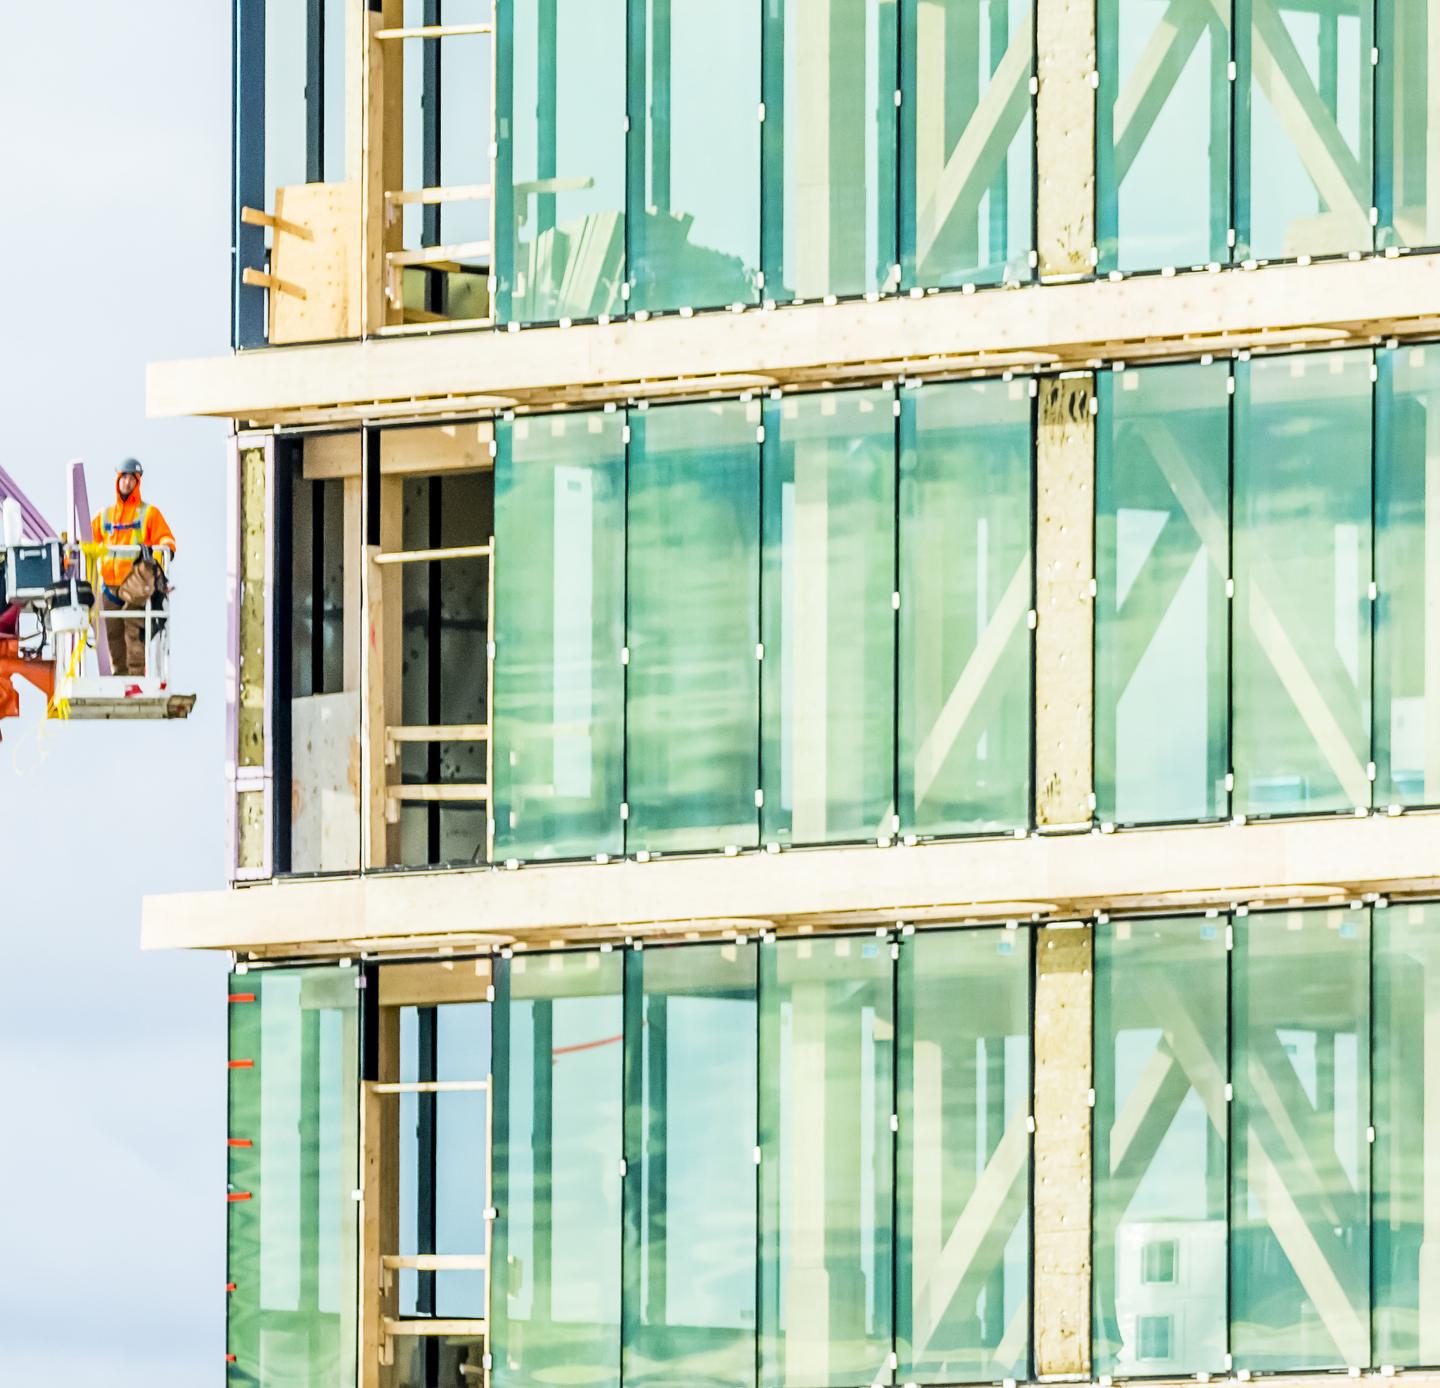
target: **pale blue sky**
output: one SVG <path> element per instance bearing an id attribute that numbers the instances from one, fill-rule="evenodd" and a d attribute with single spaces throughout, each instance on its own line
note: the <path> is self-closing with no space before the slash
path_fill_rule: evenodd
<path id="1" fill-rule="evenodd" d="M 104 1382 L 108 1388 L 189 1388 L 223 1380 L 225 1002 L 224 961 L 209 955 L 142 955 L 137 947 L 142 894 L 220 888 L 223 878 L 224 429 L 216 423 L 144 419 L 144 364 L 149 360 L 224 352 L 228 334 L 229 0 L 51 0 L 7 7 L 0 56 L 0 263 L 6 267 L 5 328 L 0 341 L 0 460 L 57 525 L 64 505 L 64 462 L 83 456 L 94 488 L 109 492 L 115 462 L 131 453 L 146 462 L 146 496 L 165 510 L 179 538 L 176 683 L 200 695 L 193 720 L 173 725 L 46 725 L 33 698 L 22 721 L 0 724 L 0 1248 L 0 1384 Z"/>

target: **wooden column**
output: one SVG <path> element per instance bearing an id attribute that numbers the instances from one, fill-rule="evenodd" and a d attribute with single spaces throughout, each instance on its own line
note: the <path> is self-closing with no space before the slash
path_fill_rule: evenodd
<path id="1" fill-rule="evenodd" d="M 1089 275 L 1093 269 L 1095 92 L 1090 80 L 1096 64 L 1094 0 L 1036 0 L 1036 29 L 1039 87 L 1036 105 L 1036 144 L 1037 247 L 1041 279 L 1063 279 Z"/>
<path id="2" fill-rule="evenodd" d="M 1089 373 L 1040 381 L 1036 449 L 1036 584 L 1035 721 L 1036 821 L 1041 831 L 1088 828 L 1092 819 L 1093 670 L 1094 378 Z"/>
<path id="3" fill-rule="evenodd" d="M 1092 933 L 1087 925 L 1045 927 L 1037 930 L 1034 1039 L 1034 1347 L 1036 1375 L 1089 1375 L 1091 1272 L 1090 1259 L 1091 1163 L 1091 1023 L 1093 998 Z"/>

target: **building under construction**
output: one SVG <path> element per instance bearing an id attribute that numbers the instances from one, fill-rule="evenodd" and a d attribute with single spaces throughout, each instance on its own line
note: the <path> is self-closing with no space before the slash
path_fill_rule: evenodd
<path id="1" fill-rule="evenodd" d="M 146 946 L 229 950 L 228 1382 L 232 1388 L 814 1388 L 1347 1374 L 1373 1380 L 1440 1369 L 1440 904 L 1440 594 L 1440 92 L 1440 9 L 1419 0 L 238 0 L 235 12 L 234 355 L 152 368 L 151 412 L 230 419 L 229 888 L 145 902 Z"/>

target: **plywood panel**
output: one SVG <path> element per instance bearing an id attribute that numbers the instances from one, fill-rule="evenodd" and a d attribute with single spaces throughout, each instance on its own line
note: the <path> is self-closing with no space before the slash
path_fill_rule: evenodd
<path id="1" fill-rule="evenodd" d="M 292 700 L 291 870 L 297 872 L 358 870 L 360 863 L 360 751 L 359 690 Z"/>
<path id="2" fill-rule="evenodd" d="M 350 182 L 341 184 L 308 184 L 276 190 L 270 274 L 277 283 L 269 291 L 270 318 L 269 341 L 275 345 L 358 337 L 360 329 L 359 305 L 357 300 L 360 227 L 360 183 Z"/>

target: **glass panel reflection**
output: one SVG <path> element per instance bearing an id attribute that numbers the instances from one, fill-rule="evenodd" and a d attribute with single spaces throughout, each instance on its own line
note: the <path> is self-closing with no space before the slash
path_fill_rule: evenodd
<path id="1" fill-rule="evenodd" d="M 1031 936 L 1028 930 L 922 931 L 901 942 L 899 967 L 897 1352 L 900 1381 L 933 1384 L 1027 1378 L 1029 1361 L 1030 1012 Z"/>
<path id="2" fill-rule="evenodd" d="M 616 655 L 624 644 L 625 491 L 624 416 L 617 412 L 522 418 L 497 425 L 496 492 L 496 651 L 493 676 L 496 702 L 495 839 L 497 859 L 575 858 L 622 851 L 624 671 Z"/>
<path id="3" fill-rule="evenodd" d="M 623 1382 L 652 1388 L 705 1384 L 710 1388 L 751 1388 L 756 1379 L 756 946 L 725 944 L 646 949 L 626 956 L 626 1133 Z"/>
<path id="4" fill-rule="evenodd" d="M 893 1065 L 894 1032 L 892 966 L 888 941 L 871 936 L 771 942 L 761 948 L 761 1293 L 760 1382 L 767 1388 L 866 1388 L 886 1376 L 892 1341 L 891 1248 Z"/>
<path id="5" fill-rule="evenodd" d="M 1440 1271 L 1434 1213 L 1440 1194 L 1440 1152 L 1435 1149 L 1440 1100 L 1440 906 L 1396 905 L 1374 912 L 1374 1049 L 1374 1298 L 1375 1361 L 1411 1365 L 1440 1363 L 1440 1321 L 1431 1310 L 1440 1296 Z"/>
<path id="6" fill-rule="evenodd" d="M 1249 815 L 1344 810 L 1369 806 L 1371 506 L 1371 354 L 1336 352 L 1238 363 L 1235 398 L 1233 719 L 1234 809 Z"/>
<path id="7" fill-rule="evenodd" d="M 628 221 L 631 310 L 661 310 L 757 302 L 760 228 L 761 11 L 759 5 L 738 8 L 710 0 L 636 0 L 630 5 Z"/>
<path id="8" fill-rule="evenodd" d="M 1232 1142 L 1234 1146 L 1231 1204 L 1231 1346 L 1236 1367 L 1262 1371 L 1370 1364 L 1369 1293 L 1369 913 L 1358 909 L 1237 917 L 1234 922 Z"/>
<path id="9" fill-rule="evenodd" d="M 756 792 L 758 787 L 759 487 L 758 405 L 733 401 L 659 408 L 632 412 L 628 502 L 628 671 L 627 702 L 628 848 L 632 851 L 704 850 L 756 844 L 758 831 Z"/>
<path id="10" fill-rule="evenodd" d="M 1225 925 L 1214 918 L 1118 921 L 1095 934 L 1094 1368 L 1111 1375 L 1185 1374 L 1224 1371 L 1226 1354 L 1227 961 Z"/>
<path id="11" fill-rule="evenodd" d="M 497 311 L 499 319 L 532 322 L 593 318 L 622 311 L 621 287 L 625 276 L 625 60 L 626 10 L 624 0 L 558 0 L 540 5 L 501 0 L 496 20 L 511 41 L 500 46 L 497 166 Z"/>
<path id="12" fill-rule="evenodd" d="M 762 691 L 762 835 L 766 842 L 819 843 L 889 836 L 893 811 L 895 426 L 891 391 L 865 391 L 791 397 L 767 406 L 763 480 Z"/>
<path id="13" fill-rule="evenodd" d="M 765 298 L 779 301 L 853 295 L 895 287 L 896 85 L 896 0 L 768 0 L 765 7 L 764 240 Z"/>
<path id="14" fill-rule="evenodd" d="M 1440 626 L 1434 619 L 1436 597 L 1440 592 L 1440 347 L 1407 346 L 1380 353 L 1376 400 L 1375 511 L 1375 575 L 1377 580 L 1374 735 L 1376 804 L 1440 804 Z"/>
<path id="15" fill-rule="evenodd" d="M 227 1382 L 233 1386 L 288 1383 L 353 1382 L 356 1370 L 358 1208 L 352 1194 L 358 1183 L 359 1010 L 355 968 L 321 967 L 230 975 L 228 1276 L 235 1289 L 228 1294 Z"/>
<path id="16" fill-rule="evenodd" d="M 496 985 L 494 1202 L 499 1213 L 493 1242 L 496 1280 L 490 1306 L 493 1325 L 493 1381 L 497 1388 L 524 1388 L 544 1381 L 604 1388 L 619 1383 L 621 1330 L 622 954 L 591 952 L 501 960 Z"/>
<path id="17" fill-rule="evenodd" d="M 900 483 L 899 811 L 902 831 L 925 835 L 973 833 L 1025 826 L 1030 816 L 1030 634 L 1026 623 L 1033 592 L 1031 541 L 1031 404 L 1028 382 L 987 381 L 933 386 L 902 393 Z"/>
<path id="18" fill-rule="evenodd" d="M 1230 170 L 1229 6 L 1193 0 L 1100 0 L 1096 11 L 1100 91 L 1097 103 L 1097 232 L 1100 271 L 1150 269 L 1228 261 Z"/>
<path id="19" fill-rule="evenodd" d="M 1031 78 L 1033 73 L 1034 32 L 1031 0 L 902 0 L 902 62 L 900 235 L 903 288 L 1027 280 L 1033 239 L 1033 159 Z"/>
<path id="20" fill-rule="evenodd" d="M 1236 259 L 1272 259 L 1335 254 L 1371 247 L 1373 6 L 1353 0 L 1321 0 L 1311 5 L 1282 0 L 1236 0 Z"/>
<path id="21" fill-rule="evenodd" d="M 1221 817 L 1227 810 L 1228 735 L 1229 407 L 1227 365 L 1157 367 L 1096 375 L 1099 404 L 1096 439 L 1096 693 L 1095 764 L 1097 813 L 1103 821 L 1133 824 Z"/>

